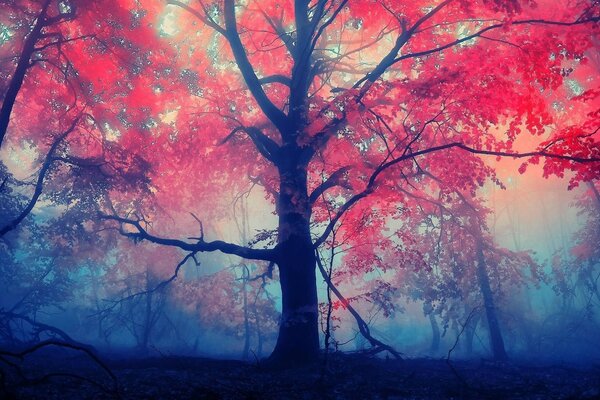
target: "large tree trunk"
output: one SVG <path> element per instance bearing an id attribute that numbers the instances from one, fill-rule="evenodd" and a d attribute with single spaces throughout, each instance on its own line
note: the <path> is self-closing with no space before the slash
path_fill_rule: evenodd
<path id="1" fill-rule="evenodd" d="M 315 269 L 316 261 L 310 234 L 310 207 L 308 199 L 306 166 L 294 159 L 297 153 L 293 153 L 279 166 L 280 178 L 280 188 L 277 209 L 279 217 L 279 226 L 278 233 L 279 239 L 278 248 L 279 254 L 277 262 L 279 269 L 282 298 L 282 313 L 277 343 L 271 357 L 271 361 L 284 363 L 290 365 L 309 362 L 317 359 L 319 350 L 318 319 L 318 306 Z"/>
<path id="2" fill-rule="evenodd" d="M 497 316 L 495 304 L 492 291 L 490 285 L 489 278 L 485 263 L 485 257 L 483 251 L 483 245 L 480 240 L 478 240 L 477 247 L 477 273 L 481 291 L 483 297 L 486 314 L 490 336 L 490 343 L 494 359 L 499 360 L 506 360 L 507 356 Z"/>

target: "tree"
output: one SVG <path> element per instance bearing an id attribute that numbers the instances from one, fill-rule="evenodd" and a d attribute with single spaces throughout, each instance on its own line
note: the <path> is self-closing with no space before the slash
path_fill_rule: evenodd
<path id="1" fill-rule="evenodd" d="M 478 156 L 488 155 L 545 160 L 549 173 L 576 168 L 580 180 L 590 179 L 600 158 L 597 131 L 589 130 L 598 119 L 597 112 L 556 118 L 555 99 L 575 108 L 585 109 L 598 101 L 597 79 L 585 61 L 593 46 L 600 18 L 597 2 L 583 1 L 557 5 L 550 1 L 522 2 L 515 0 L 474 1 L 444 0 L 432 5 L 415 2 L 329 0 L 237 3 L 233 0 L 188 5 L 172 0 L 169 6 L 153 2 L 141 8 L 121 1 L 114 8 L 102 3 L 77 8 L 90 27 L 99 10 L 110 12 L 100 33 L 114 33 L 121 39 L 113 54 L 93 45 L 72 44 L 79 79 L 99 97 L 92 105 L 94 129 L 102 139 L 92 154 L 102 154 L 109 141 L 128 151 L 108 158 L 147 178 L 143 201 L 138 201 L 140 192 L 109 191 L 109 196 L 95 196 L 105 220 L 112 220 L 126 237 L 180 248 L 191 254 L 216 251 L 277 265 L 282 292 L 282 320 L 272 360 L 293 363 L 316 359 L 319 348 L 315 249 L 327 245 L 330 233 L 341 220 L 358 221 L 358 216 L 376 209 L 385 218 L 406 200 L 397 183 L 420 186 L 417 169 L 446 168 L 440 179 L 459 190 L 471 190 L 495 174 Z M 218 240 L 206 241 L 202 223 L 199 235 L 191 239 L 171 239 L 166 236 L 188 237 L 191 226 L 181 220 L 171 225 L 168 217 L 219 202 L 219 187 L 229 184 L 245 189 L 259 184 L 277 213 L 276 245 L 257 247 Z M 162 20 L 159 29 L 163 36 L 171 34 L 169 48 L 150 26 L 166 12 L 176 16 L 179 33 Z M 579 96 L 568 96 L 570 74 L 576 74 Z M 540 138 L 552 123 L 555 128 L 547 141 Z M 202 219 L 211 218 L 211 210 L 203 210 Z M 526 148 L 516 139 L 526 137 Z M 93 57 L 94 69 L 85 63 Z"/>
<path id="2" fill-rule="evenodd" d="M 407 300 L 423 302 L 424 314 L 429 317 L 433 335 L 432 349 L 439 346 L 440 333 L 435 316 L 442 317 L 444 335 L 450 325 L 460 331 L 465 323 L 467 346 L 480 315 L 485 315 L 490 335 L 490 347 L 496 360 L 507 358 L 501 326 L 501 316 L 505 315 L 506 292 L 529 284 L 538 285 L 543 281 L 543 274 L 528 252 L 509 251 L 496 245 L 488 227 L 488 220 L 492 213 L 484 205 L 475 189 L 461 190 L 434 175 L 444 172 L 444 164 L 434 163 L 417 173 L 419 185 L 399 186 L 395 189 L 405 196 L 402 205 L 390 217 L 375 210 L 368 214 L 364 212 L 360 214 L 366 220 L 349 223 L 350 229 L 345 229 L 347 239 L 355 227 L 359 227 L 360 235 L 354 235 L 346 246 L 347 251 L 342 269 L 337 272 L 351 282 L 356 279 L 356 271 L 367 274 L 375 270 L 397 289 L 399 294 Z"/>
<path id="3" fill-rule="evenodd" d="M 119 36 L 107 31 L 107 27 L 127 20 L 133 27 L 135 20 L 125 8 L 115 6 L 108 24 L 100 24 L 100 14 L 110 5 L 97 3 L 93 6 L 82 0 L 5 0 L 0 3 L 3 10 L 0 22 L 0 75 L 4 79 L 0 86 L 0 147 L 3 151 L 2 160 L 0 193 L 3 203 L 16 203 L 9 208 L 1 211 L 0 238 L 13 230 L 33 212 L 39 200 L 50 200 L 54 203 L 70 204 L 74 197 L 86 199 L 79 190 L 93 188 L 97 197 L 118 181 L 133 183 L 136 179 L 129 168 L 135 164 L 134 169 L 143 168 L 132 154 L 125 155 L 110 141 L 108 124 L 100 125 L 98 118 L 108 112 L 106 99 L 125 92 L 116 86 L 117 79 L 132 75 L 129 70 L 104 67 L 106 75 L 98 76 L 96 69 L 99 65 L 90 62 L 99 53 L 109 53 L 131 65 L 139 55 L 133 47 L 132 41 L 124 39 L 130 31 L 121 29 Z M 67 178 L 80 184 L 67 194 L 64 186 L 59 186 L 63 196 L 54 192 L 44 196 L 50 177 L 60 182 Z M 33 179 L 33 193 L 27 194 L 28 182 L 16 179 L 14 175 L 15 170 L 21 174 L 37 168 L 37 175 Z M 110 44 L 111 37 L 117 40 Z"/>
<path id="4" fill-rule="evenodd" d="M 590 181 L 579 196 L 574 204 L 584 222 L 582 227 L 574 234 L 572 242 L 564 245 L 570 247 L 557 250 L 551 260 L 553 290 L 562 300 L 560 311 L 546 319 L 545 323 L 557 332 L 551 332 L 557 337 L 555 346 L 584 345 L 584 340 L 579 336 L 583 332 L 596 330 L 598 325 L 596 311 L 600 305 L 600 252 L 597 244 L 600 237 L 600 199 L 597 181 Z M 560 325 L 560 331 L 553 326 L 557 321 Z M 591 348 L 596 349 L 592 344 Z"/>
<path id="5" fill-rule="evenodd" d="M 251 271 L 255 270 L 256 266 L 243 264 L 222 269 L 215 273 L 194 278 L 179 280 L 173 290 L 175 299 L 205 331 L 221 333 L 243 341 L 241 356 L 243 360 L 249 360 L 251 350 L 255 357 L 260 357 L 263 351 L 263 346 L 276 330 L 279 314 L 275 308 L 275 301 L 265 288 L 265 282 L 261 279 L 251 280 L 250 275 Z"/>
<path id="6" fill-rule="evenodd" d="M 39 2 L 3 1 L 3 7 L 6 7 L 8 12 L 4 14 L 1 22 L 4 35 L 9 36 L 19 35 L 19 38 L 8 41 L 3 37 L 3 42 L 8 42 L 8 46 L 3 46 L 3 61 L 10 66 L 16 61 L 16 65 L 13 72 L 9 74 L 3 71 L 3 75 L 9 77 L 3 94 L 2 104 L 0 110 L 0 148 L 5 137 L 17 97 L 23 85 L 27 72 L 38 63 L 46 63 L 56 68 L 67 78 L 68 68 L 62 69 L 63 54 L 60 46 L 75 40 L 83 39 L 83 37 L 73 37 L 65 38 L 57 27 L 61 23 L 72 20 L 75 16 L 75 4 L 70 2 L 55 2 L 48 0 Z M 18 33 L 11 32 L 11 28 L 15 28 Z"/>
<path id="7" fill-rule="evenodd" d="M 78 254 L 81 247 L 70 248 L 70 246 L 49 242 L 45 238 L 48 228 L 28 223 L 21 227 L 28 240 L 14 243 L 8 242 L 0 244 L 0 288 L 3 294 L 0 304 L 1 325 L 0 330 L 0 340 L 7 347 L 36 344 L 43 339 L 55 338 L 74 343 L 68 334 L 52 323 L 48 316 L 66 308 L 77 297 L 73 294 L 79 287 L 77 280 L 80 260 Z M 92 258 L 92 252 L 86 253 Z"/>

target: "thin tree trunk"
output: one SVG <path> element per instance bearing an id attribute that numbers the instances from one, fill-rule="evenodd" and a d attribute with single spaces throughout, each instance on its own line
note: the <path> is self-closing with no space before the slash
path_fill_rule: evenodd
<path id="1" fill-rule="evenodd" d="M 151 329 L 152 327 L 152 308 L 153 292 L 145 293 L 145 315 L 143 328 L 142 335 L 142 340 L 140 345 L 140 349 L 143 354 L 147 354 L 148 350 Z M 147 287 L 146 291 L 150 289 L 150 285 L 147 276 Z"/>
<path id="2" fill-rule="evenodd" d="M 490 336 L 490 343 L 494 359 L 499 360 L 507 360 L 507 355 L 505 350 L 504 341 L 501 332 L 497 316 L 497 313 L 492 291 L 490 285 L 488 273 L 486 269 L 485 258 L 483 251 L 483 244 L 479 238 L 477 241 L 477 273 L 481 291 L 483 297 L 486 314 Z"/>
<path id="3" fill-rule="evenodd" d="M 330 345 L 331 335 L 331 320 L 333 308 L 332 300 L 331 295 L 331 288 L 327 285 L 327 305 L 326 320 L 326 324 L 324 342 L 326 354 L 328 354 Z M 332 271 L 331 264 L 330 262 L 330 267 L 328 272 L 328 276 L 330 280 Z"/>
<path id="4" fill-rule="evenodd" d="M 431 347 L 430 349 L 431 353 L 436 353 L 439 351 L 440 343 L 440 331 L 439 326 L 434 314 L 430 312 L 429 317 L 429 319 L 432 331 L 432 338 Z"/>
<path id="5" fill-rule="evenodd" d="M 257 340 L 257 349 L 256 354 L 259 359 L 262 355 L 263 349 L 263 337 L 262 330 L 260 322 L 260 317 L 259 313 L 255 311 L 256 326 Z"/>
<path id="6" fill-rule="evenodd" d="M 465 329 L 465 353 L 468 355 L 472 355 L 473 351 L 473 343 L 479 318 L 477 313 L 470 321 L 468 321 L 469 325 Z"/>
<path id="7" fill-rule="evenodd" d="M 101 308 L 100 303 L 100 299 L 98 293 L 99 284 L 98 279 L 97 272 L 95 267 L 90 267 L 90 272 L 92 288 L 92 293 L 95 309 L 98 314 L 97 319 L 97 331 L 98 339 L 103 339 L 108 347 L 110 344 L 108 335 L 105 334 L 102 323 L 103 319 L 100 314 Z"/>
<path id="8" fill-rule="evenodd" d="M 587 181 L 588 186 L 592 191 L 596 200 L 596 204 L 599 209 L 600 209 L 600 193 L 596 187 L 594 182 L 592 181 L 588 182 Z"/>
<path id="9" fill-rule="evenodd" d="M 243 301 L 244 323 L 244 345 L 242 357 L 245 361 L 248 359 L 250 344 L 250 328 L 248 307 L 247 292 L 247 287 L 249 275 L 249 271 L 246 265 L 244 264 L 242 265 L 243 271 L 242 287 Z"/>

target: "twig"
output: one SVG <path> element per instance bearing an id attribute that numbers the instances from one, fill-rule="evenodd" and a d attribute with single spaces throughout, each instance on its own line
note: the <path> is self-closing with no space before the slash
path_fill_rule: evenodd
<path id="1" fill-rule="evenodd" d="M 448 350 L 448 353 L 446 358 L 446 362 L 454 374 L 468 390 L 470 387 L 466 381 L 458 372 L 451 363 L 450 360 L 451 354 L 457 346 L 459 342 L 461 336 L 465 330 L 473 316 L 475 315 L 475 311 L 480 307 L 478 305 L 472 309 L 467 318 L 464 324 L 461 324 L 461 329 L 456 337 L 454 345 Z"/>

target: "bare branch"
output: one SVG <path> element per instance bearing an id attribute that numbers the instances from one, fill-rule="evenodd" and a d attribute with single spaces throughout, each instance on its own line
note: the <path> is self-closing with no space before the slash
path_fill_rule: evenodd
<path id="1" fill-rule="evenodd" d="M 338 15 L 344 8 L 349 0 L 342 0 L 338 6 L 331 15 L 319 28 L 315 34 L 311 44 L 311 51 L 314 50 L 320 38 L 328 26 L 332 24 L 335 20 Z"/>
<path id="2" fill-rule="evenodd" d="M 145 240 L 154 243 L 174 247 L 178 247 L 191 253 L 221 251 L 222 253 L 236 255 L 248 259 L 275 261 L 276 253 L 275 249 L 255 249 L 226 242 L 218 240 L 207 242 L 202 238 L 198 238 L 197 242 L 191 243 L 182 240 L 165 238 L 151 234 L 141 225 L 143 221 L 139 219 L 135 220 L 114 215 L 108 215 L 100 213 L 99 218 L 105 220 L 114 221 L 118 222 L 121 228 L 120 233 L 135 240 Z M 122 229 L 126 226 L 136 229 L 132 232 Z"/>
<path id="3" fill-rule="evenodd" d="M 176 6 L 181 8 L 200 20 L 204 23 L 212 28 L 224 36 L 227 36 L 224 28 L 215 23 L 215 21 L 202 14 L 198 11 L 186 4 L 176 0 L 167 0 L 167 4 Z"/>
<path id="4" fill-rule="evenodd" d="M 132 294 L 112 302 L 111 305 L 91 315 L 92 316 L 100 315 L 105 314 L 116 307 L 120 304 L 138 297 L 153 293 L 158 291 L 164 288 L 175 280 L 178 276 L 180 270 L 190 259 L 194 260 L 196 266 L 200 266 L 200 262 L 196 258 L 196 254 L 197 253 L 193 252 L 188 254 L 177 264 L 173 273 L 168 279 L 162 281 L 155 286 L 153 288 L 138 292 Z"/>
<path id="5" fill-rule="evenodd" d="M 117 378 L 107 365 L 103 362 L 100 359 L 96 354 L 86 346 L 71 342 L 55 340 L 45 340 L 19 352 L 12 352 L 0 350 L 1 355 L 15 358 L 22 359 L 27 355 L 33 353 L 42 348 L 52 346 L 67 348 L 83 352 L 90 358 L 108 374 L 115 384 L 115 388 L 118 382 Z"/>
<path id="6" fill-rule="evenodd" d="M 319 253 L 316 252 L 317 265 L 325 281 L 329 288 L 343 304 L 345 308 L 349 311 L 356 321 L 360 332 L 365 339 L 378 351 L 375 352 L 383 351 L 387 351 L 398 359 L 402 359 L 401 354 L 390 346 L 378 340 L 372 336 L 368 325 L 356 310 L 342 294 L 332 282 L 324 267 Z"/>
<path id="7" fill-rule="evenodd" d="M 409 29 L 407 26 L 407 22 L 404 20 L 400 20 L 402 27 L 402 32 L 398 37 L 393 47 L 383 59 L 378 64 L 375 68 L 353 85 L 354 88 L 358 88 L 366 81 L 372 83 L 376 81 L 390 66 L 394 64 L 396 58 L 401 48 L 406 44 L 421 25 L 433 17 L 442 9 L 454 0 L 446 0 L 437 6 L 428 13 L 415 22 Z M 363 92 L 368 89 L 370 85 L 364 87 Z"/>
<path id="8" fill-rule="evenodd" d="M 499 29 L 504 27 L 505 23 L 498 23 L 484 28 L 475 33 L 438 47 L 431 49 L 404 55 L 393 60 L 393 61 L 389 66 L 393 65 L 403 60 L 411 58 L 421 57 L 435 53 L 437 53 L 473 39 L 480 37 L 487 32 Z M 554 21 L 539 19 L 532 19 L 526 20 L 514 21 L 509 25 L 542 25 L 565 26 L 572 26 L 590 23 L 596 23 L 600 21 L 600 17 L 589 17 L 591 18 L 580 19 L 570 22 Z M 487 36 L 486 39 L 491 40 Z"/>
<path id="9" fill-rule="evenodd" d="M 267 265 L 267 270 L 263 273 L 255 276 L 251 278 L 249 277 L 241 278 L 247 282 L 257 281 L 258 279 L 262 280 L 263 284 L 264 285 L 266 281 L 266 278 L 272 279 L 273 277 L 274 262 L 270 262 L 268 266 Z"/>

